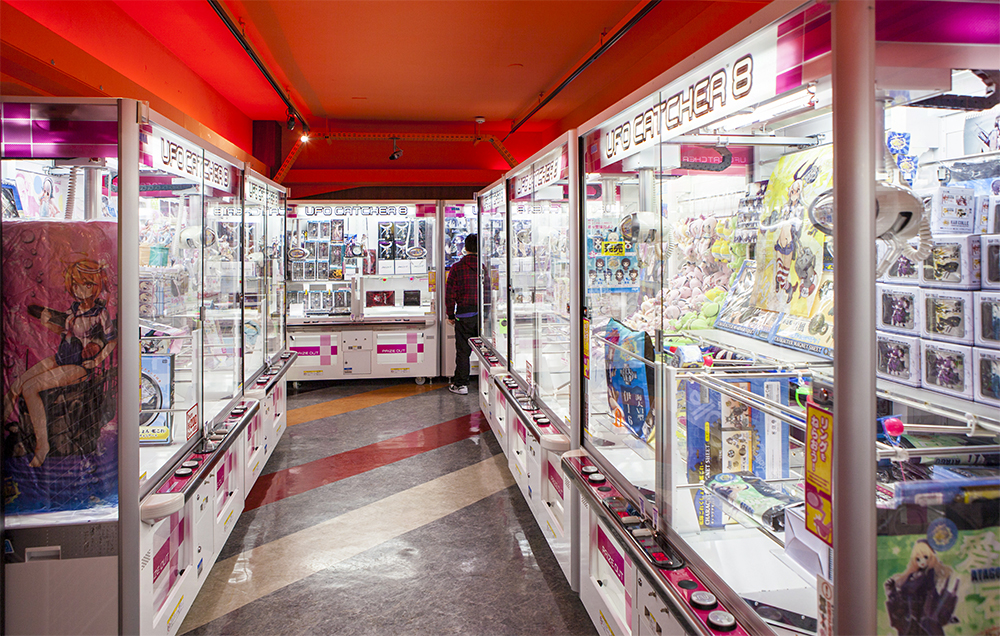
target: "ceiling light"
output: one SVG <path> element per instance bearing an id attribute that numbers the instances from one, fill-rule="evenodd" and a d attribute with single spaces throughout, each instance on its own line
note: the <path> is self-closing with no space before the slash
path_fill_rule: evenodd
<path id="1" fill-rule="evenodd" d="M 743 112 L 722 120 L 707 127 L 719 132 L 732 131 L 759 123 L 776 119 L 781 116 L 787 116 L 815 106 L 816 87 L 810 84 L 805 88 L 768 103 L 763 104 L 747 112 Z"/>
<path id="2" fill-rule="evenodd" d="M 294 115 L 288 112 L 288 117 L 286 125 L 289 131 L 293 131 L 295 127 L 296 121 Z"/>
<path id="3" fill-rule="evenodd" d="M 309 141 L 310 138 L 308 134 L 307 133 L 302 135 L 301 134 L 300 141 L 304 143 Z"/>
<path id="4" fill-rule="evenodd" d="M 398 148 L 396 144 L 397 138 L 391 138 L 393 142 L 393 152 L 389 155 L 389 160 L 396 160 L 400 158 L 403 154 L 403 150 Z"/>

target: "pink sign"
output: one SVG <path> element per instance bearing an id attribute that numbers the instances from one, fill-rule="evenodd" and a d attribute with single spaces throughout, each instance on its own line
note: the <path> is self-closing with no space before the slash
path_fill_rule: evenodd
<path id="1" fill-rule="evenodd" d="M 548 462 L 548 478 L 549 482 L 553 487 L 559 496 L 560 500 L 564 499 L 564 485 L 562 476 L 557 468 L 550 462 Z"/>
<path id="2" fill-rule="evenodd" d="M 624 559 L 607 536 L 600 525 L 598 525 L 598 537 L 597 541 L 598 549 L 621 583 L 624 585 L 625 581 L 625 576 Z"/>

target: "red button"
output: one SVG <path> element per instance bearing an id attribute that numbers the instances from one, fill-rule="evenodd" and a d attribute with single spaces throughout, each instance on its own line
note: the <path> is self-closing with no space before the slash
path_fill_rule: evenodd
<path id="1" fill-rule="evenodd" d="M 659 552 L 652 552 L 651 555 L 654 561 L 660 562 L 663 561 L 669 561 L 670 559 L 665 553 Z"/>

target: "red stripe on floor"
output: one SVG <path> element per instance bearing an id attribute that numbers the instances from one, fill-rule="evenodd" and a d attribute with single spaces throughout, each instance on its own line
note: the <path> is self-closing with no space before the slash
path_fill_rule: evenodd
<path id="1" fill-rule="evenodd" d="M 246 499 L 244 510 L 248 511 L 355 475 L 439 448 L 478 434 L 472 430 L 477 425 L 485 432 L 489 426 L 481 411 L 396 437 L 280 471 L 260 476 Z"/>

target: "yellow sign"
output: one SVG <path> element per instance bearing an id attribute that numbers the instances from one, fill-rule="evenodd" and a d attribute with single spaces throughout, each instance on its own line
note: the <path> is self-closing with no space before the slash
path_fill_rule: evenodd
<path id="1" fill-rule="evenodd" d="M 829 545 L 833 546 L 832 503 L 832 434 L 833 418 L 831 412 L 818 406 L 810 399 L 807 404 L 807 428 L 805 477 L 806 527 L 809 531 Z"/>
<path id="2" fill-rule="evenodd" d="M 602 243 L 601 251 L 602 255 L 617 256 L 623 255 L 626 251 L 626 242 L 613 242 L 607 241 Z"/>

